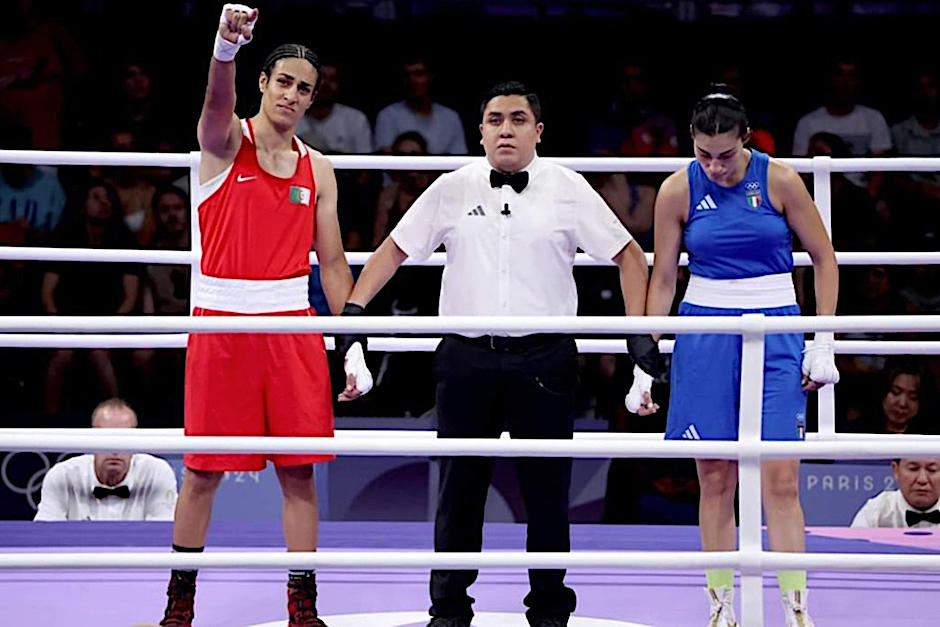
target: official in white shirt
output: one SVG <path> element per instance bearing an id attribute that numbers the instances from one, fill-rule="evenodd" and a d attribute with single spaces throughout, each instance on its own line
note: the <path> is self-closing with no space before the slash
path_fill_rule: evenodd
<path id="1" fill-rule="evenodd" d="M 447 251 L 440 298 L 441 316 L 573 316 L 577 310 L 577 294 L 572 270 L 576 249 L 617 265 L 628 315 L 644 315 L 648 268 L 642 251 L 605 203 L 580 174 L 535 156 L 543 127 L 538 97 L 519 82 L 494 86 L 482 103 L 480 129 L 486 157 L 441 177 L 418 198 L 368 262 L 351 294 L 343 314 L 358 315 L 406 258 L 425 259 L 443 243 Z M 498 438 L 505 429 L 515 438 L 572 438 L 574 397 L 577 375 L 577 350 L 573 339 L 560 334 L 516 334 L 498 332 L 494 335 L 451 335 L 444 338 L 435 355 L 438 437 Z M 441 481 L 435 529 L 435 551 L 480 551 L 485 501 L 492 469 L 492 459 L 476 457 L 442 458 Z M 515 462 L 528 515 L 528 551 L 569 551 L 568 500 L 572 460 L 553 458 L 520 458 Z M 565 625 L 575 606 L 575 593 L 564 585 L 564 570 L 531 570 L 527 617 L 532 626 Z M 473 612 L 467 591 L 478 571 L 431 571 L 431 626 L 469 627 Z M 655 374 L 660 356 L 650 335 L 637 335 L 627 339 L 631 354 L 640 365 Z M 643 401 L 649 414 L 656 409 L 647 392 Z M 350 345 L 353 338 L 340 338 L 340 346 Z"/>
<path id="2" fill-rule="evenodd" d="M 34 521 L 89 520 L 172 520 L 177 498 L 177 486 L 174 472 L 165 460 L 146 454 L 114 453 L 99 453 L 74 457 L 54 465 L 44 477 L 38 510 Z M 98 428 L 135 428 L 138 424 L 136 414 L 125 402 L 118 399 L 111 399 L 100 403 L 93 413 L 92 426 Z"/>
<path id="3" fill-rule="evenodd" d="M 862 528 L 871 527 L 894 528 L 935 528 L 940 526 L 940 459 L 921 459 L 903 458 L 892 461 L 892 470 L 899 490 L 887 490 L 868 500 L 858 512 L 852 522 L 851 527 Z"/>

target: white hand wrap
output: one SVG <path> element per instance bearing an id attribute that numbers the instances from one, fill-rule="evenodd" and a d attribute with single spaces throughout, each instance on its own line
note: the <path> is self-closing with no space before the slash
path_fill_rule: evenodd
<path id="1" fill-rule="evenodd" d="M 365 394 L 373 388 L 373 378 L 366 364 L 363 351 L 362 346 L 359 342 L 355 342 L 348 350 L 344 360 L 344 369 L 346 375 L 352 375 L 355 379 L 355 385 L 361 394 Z"/>
<path id="2" fill-rule="evenodd" d="M 241 46 L 249 42 L 251 38 L 246 38 L 240 32 L 236 44 L 224 38 L 217 32 L 215 41 L 215 45 L 213 54 L 216 59 L 221 62 L 231 62 Z M 220 24 L 228 24 L 225 14 L 227 10 L 246 12 L 249 16 L 253 13 L 256 16 L 245 24 L 250 34 L 257 20 L 257 11 L 245 5 L 239 4 L 224 4 L 220 18 Z"/>
<path id="3" fill-rule="evenodd" d="M 811 381 L 822 384 L 835 384 L 839 382 L 840 376 L 834 361 L 834 333 L 817 332 L 813 342 L 809 347 L 804 349 L 804 356 L 802 364 L 802 373 L 808 376 Z"/>
<path id="4" fill-rule="evenodd" d="M 633 383 L 628 393 L 625 398 L 625 407 L 632 413 L 637 413 L 643 404 L 644 400 L 644 394 L 650 392 L 653 378 L 638 366 L 634 366 L 633 374 L 634 378 Z"/>

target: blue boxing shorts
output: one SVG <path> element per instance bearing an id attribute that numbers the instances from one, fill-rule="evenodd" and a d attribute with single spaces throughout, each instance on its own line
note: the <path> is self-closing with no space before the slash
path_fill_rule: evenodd
<path id="1" fill-rule="evenodd" d="M 665 439 L 738 440 L 740 396 L 742 336 L 728 334 L 677 334 L 671 368 L 671 391 Z M 765 336 L 765 361 L 763 377 L 763 407 L 762 440 L 801 440 L 805 437 L 807 393 L 801 389 L 801 369 L 804 335 L 799 333 L 769 334 Z M 679 316 L 739 316 L 750 313 L 761 313 L 767 316 L 800 316 L 798 305 L 756 309 L 738 309 L 707 307 L 682 302 L 679 308 Z"/>

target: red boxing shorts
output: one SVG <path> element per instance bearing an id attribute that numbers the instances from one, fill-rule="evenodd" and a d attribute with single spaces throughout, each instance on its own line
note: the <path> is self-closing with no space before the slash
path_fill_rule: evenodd
<path id="1" fill-rule="evenodd" d="M 328 437 L 333 435 L 332 395 L 324 341 L 321 334 L 231 334 L 190 334 L 186 354 L 185 409 L 185 434 L 196 436 L 287 436 Z M 264 469 L 268 459 L 278 466 L 304 465 L 335 459 L 332 455 L 229 454 L 184 454 L 184 466 L 203 471 L 251 471 Z M 193 316 L 230 316 L 247 315 L 195 308 Z M 295 316 L 315 315 L 312 309 L 262 315 Z"/>

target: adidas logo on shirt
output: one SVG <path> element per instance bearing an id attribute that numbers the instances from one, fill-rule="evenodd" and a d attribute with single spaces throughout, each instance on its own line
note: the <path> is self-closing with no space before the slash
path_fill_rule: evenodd
<path id="1" fill-rule="evenodd" d="M 485 216 L 485 213 L 481 205 L 477 205 L 474 209 L 467 213 L 467 215 L 470 215 Z"/>
<path id="2" fill-rule="evenodd" d="M 717 205 L 707 193 L 702 200 L 695 206 L 695 209 L 698 210 L 717 209 Z"/>
<path id="3" fill-rule="evenodd" d="M 694 424 L 691 424 L 683 433 L 681 438 L 688 440 L 702 440 Z"/>

